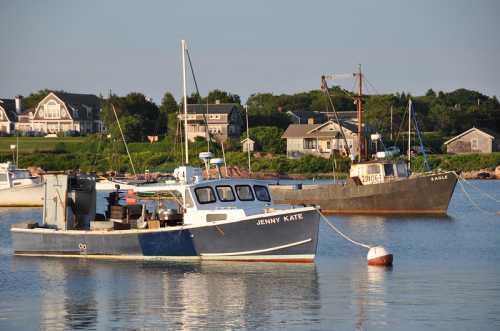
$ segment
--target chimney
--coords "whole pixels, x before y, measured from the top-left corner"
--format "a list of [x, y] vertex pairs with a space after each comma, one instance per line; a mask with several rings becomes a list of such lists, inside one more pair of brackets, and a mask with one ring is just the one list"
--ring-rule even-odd
[[17, 114], [20, 114], [22, 109], [22, 100], [23, 96], [21, 95], [17, 95], [15, 98], [15, 109]]
[[218, 98], [216, 101], [215, 99], [215, 104], [219, 105], [220, 104], [220, 100]]
[[310, 117], [309, 119], [308, 117], [308, 124], [315, 124], [315, 122], [314, 117]]

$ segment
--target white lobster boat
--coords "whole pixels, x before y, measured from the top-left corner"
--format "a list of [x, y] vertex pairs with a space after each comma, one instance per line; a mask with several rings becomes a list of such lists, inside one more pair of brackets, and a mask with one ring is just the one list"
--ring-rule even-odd
[[43, 205], [43, 184], [41, 178], [32, 176], [28, 169], [18, 169], [12, 163], [8, 162], [6, 163], [0, 163], [0, 207], [37, 207]]

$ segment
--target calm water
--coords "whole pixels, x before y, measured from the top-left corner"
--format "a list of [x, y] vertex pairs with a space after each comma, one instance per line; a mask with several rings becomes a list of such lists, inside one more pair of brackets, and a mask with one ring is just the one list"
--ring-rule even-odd
[[[383, 244], [395, 254], [395, 266], [391, 269], [366, 266], [366, 251], [342, 240], [322, 223], [318, 255], [315, 265], [250, 263], [156, 263], [93, 261], [69, 259], [12, 257], [9, 224], [40, 217], [38, 209], [0, 209], [0, 330], [117, 329], [229, 329], [272, 330], [279, 329], [302, 330], [500, 330], [500, 213], [500, 203], [490, 200], [469, 188], [470, 194], [491, 214], [475, 209], [457, 186], [449, 211], [449, 217], [386, 217], [372, 216], [330, 217], [336, 224], [358, 241]], [[476, 185], [500, 201], [500, 181], [475, 181]]]

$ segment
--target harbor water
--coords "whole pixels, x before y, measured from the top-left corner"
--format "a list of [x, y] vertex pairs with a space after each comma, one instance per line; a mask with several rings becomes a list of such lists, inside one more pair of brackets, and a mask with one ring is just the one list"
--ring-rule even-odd
[[[466, 184], [467, 194], [457, 184], [447, 217], [420, 216], [329, 216], [330, 220], [347, 234], [358, 241], [383, 245], [395, 255], [394, 266], [389, 268], [367, 266], [365, 249], [355, 246], [341, 238], [322, 223], [316, 264], [239, 263], [203, 262], [133, 262], [58, 258], [16, 257], [12, 255], [10, 224], [39, 219], [42, 211], [36, 208], [0, 209], [0, 330], [135, 330], [139, 329], [198, 330], [414, 330], [500, 330], [500, 197], [500, 181], [471, 181], [481, 192]], [[104, 203], [100, 193], [100, 209]], [[470, 203], [471, 197], [477, 205]]]

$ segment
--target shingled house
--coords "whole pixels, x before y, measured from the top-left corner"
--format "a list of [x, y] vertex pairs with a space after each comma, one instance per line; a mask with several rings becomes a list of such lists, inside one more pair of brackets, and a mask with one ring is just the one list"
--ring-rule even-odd
[[496, 151], [500, 151], [500, 137], [498, 133], [485, 129], [480, 129], [474, 127], [450, 139], [444, 143], [448, 154], [484, 153], [490, 153]]
[[[340, 131], [339, 125], [336, 122], [329, 121], [319, 124], [291, 124], [281, 137], [287, 141], [287, 157], [292, 158], [299, 158], [306, 154], [311, 154], [328, 158], [330, 157], [332, 152], [337, 152], [341, 153], [345, 151], [344, 147], [345, 143]], [[345, 134], [348, 146], [352, 153], [356, 153], [354, 147], [357, 143], [357, 126], [352, 123], [347, 122], [341, 122], [344, 134]]]
[[[187, 114], [187, 132], [188, 140], [193, 141], [197, 137], [206, 138], [206, 129], [208, 123], [208, 130], [212, 138], [213, 138], [219, 142], [229, 139], [239, 139], [241, 132], [242, 120], [238, 106], [235, 104], [192, 104], [188, 105]], [[177, 117], [184, 123], [184, 114], [182, 111]]]
[[15, 124], [17, 121], [17, 116], [20, 111], [20, 98], [19, 96], [14, 99], [0, 99], [0, 134], [10, 134], [14, 132], [15, 128]]
[[34, 109], [28, 109], [17, 113], [17, 119], [15, 125], [15, 130], [23, 132], [55, 133], [62, 132], [77, 132], [81, 134], [86, 134], [100, 132], [104, 129], [100, 116], [101, 109], [99, 97], [89, 94], [79, 94], [53, 91], [49, 93], [38, 103]]

